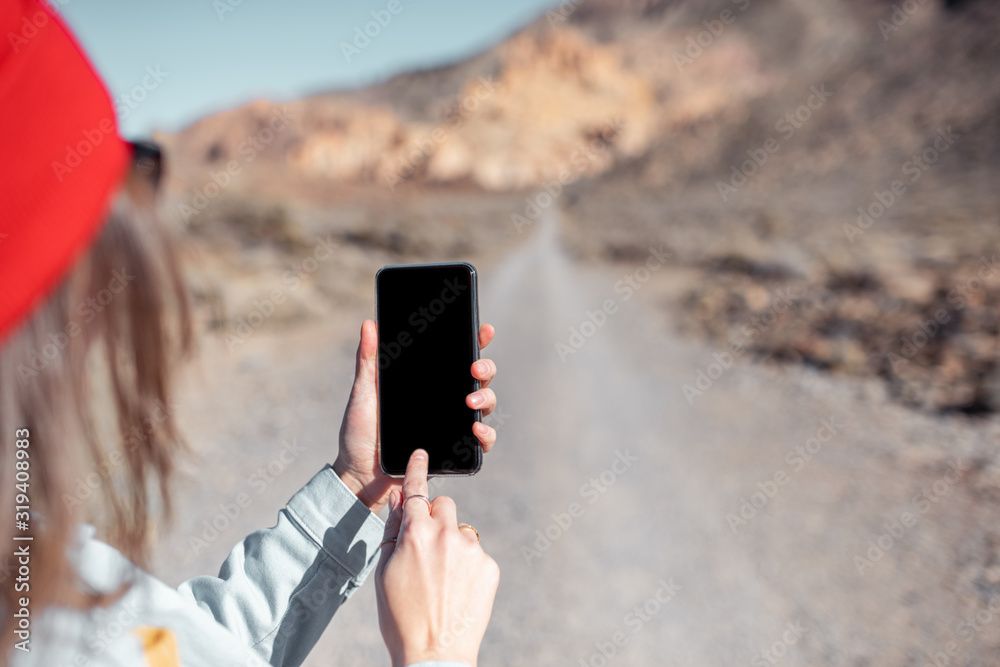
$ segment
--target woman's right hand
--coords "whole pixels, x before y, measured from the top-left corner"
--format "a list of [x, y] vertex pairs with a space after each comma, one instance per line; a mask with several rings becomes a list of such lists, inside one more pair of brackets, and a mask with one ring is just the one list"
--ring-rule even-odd
[[398, 540], [383, 544], [376, 580], [380, 627], [394, 667], [400, 667], [427, 660], [453, 661], [476, 665], [480, 644], [485, 633], [499, 581], [499, 569], [495, 561], [483, 551], [473, 530], [459, 528], [455, 502], [446, 496], [438, 496], [429, 504], [415, 495], [427, 497], [427, 453], [418, 449], [409, 460], [401, 493], [392, 490], [384, 540]]

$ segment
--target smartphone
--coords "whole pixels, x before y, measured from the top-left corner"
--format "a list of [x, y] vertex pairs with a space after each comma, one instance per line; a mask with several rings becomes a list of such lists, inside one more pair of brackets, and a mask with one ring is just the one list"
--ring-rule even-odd
[[429, 453], [429, 475], [472, 475], [480, 470], [482, 456], [480, 445], [472, 430], [473, 424], [481, 419], [481, 412], [467, 407], [465, 397], [480, 388], [479, 381], [471, 376], [471, 365], [479, 358], [477, 274], [474, 266], [465, 262], [385, 266], [377, 272], [375, 280], [376, 321], [378, 334], [378, 365], [377, 380], [378, 400], [379, 460], [382, 471], [393, 477], [403, 477], [410, 454], [420, 447]]

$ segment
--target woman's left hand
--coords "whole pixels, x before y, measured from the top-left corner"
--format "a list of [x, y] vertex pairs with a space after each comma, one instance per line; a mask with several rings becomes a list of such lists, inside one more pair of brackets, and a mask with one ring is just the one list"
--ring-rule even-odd
[[[378, 513], [386, 503], [391, 490], [400, 486], [400, 480], [387, 476], [382, 472], [377, 459], [377, 395], [375, 382], [377, 367], [377, 333], [374, 321], [364, 320], [361, 330], [361, 336], [356, 359], [356, 375], [340, 431], [338, 456], [332, 467], [344, 482], [373, 512]], [[496, 365], [491, 359], [480, 359], [472, 364], [471, 375], [480, 381], [481, 388], [466, 397], [467, 407], [481, 410], [482, 417], [489, 415], [496, 407], [496, 396], [489, 386], [496, 373]], [[496, 430], [481, 422], [476, 422], [473, 427], [473, 433], [480, 443], [484, 452], [489, 452], [496, 440]], [[483, 324], [478, 332], [480, 349], [486, 348], [495, 336], [493, 325]]]

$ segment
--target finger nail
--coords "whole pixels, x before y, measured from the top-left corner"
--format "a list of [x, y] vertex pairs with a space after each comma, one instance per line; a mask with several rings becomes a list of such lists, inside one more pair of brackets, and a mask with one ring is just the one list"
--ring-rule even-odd
[[475, 365], [476, 371], [478, 374], [483, 375], [487, 374], [489, 370], [488, 364], [483, 361], [478, 361]]
[[484, 436], [488, 434], [488, 429], [486, 425], [480, 422], [476, 422], [475, 426], [477, 433]]
[[411, 457], [415, 460], [427, 460], [427, 452], [422, 449], [416, 449]]
[[470, 398], [470, 402], [473, 407], [477, 407], [484, 403], [485, 399], [482, 394], [477, 392], [472, 394]]

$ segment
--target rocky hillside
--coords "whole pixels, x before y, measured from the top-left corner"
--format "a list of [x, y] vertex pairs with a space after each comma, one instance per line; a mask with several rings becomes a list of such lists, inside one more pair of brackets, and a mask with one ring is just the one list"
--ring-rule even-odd
[[316, 96], [280, 107], [262, 101], [210, 117], [175, 136], [166, 138], [178, 167], [218, 169], [232, 159], [244, 164], [254, 152], [253, 139], [271, 123], [282, 128], [255, 154], [247, 171], [284, 179], [321, 181], [329, 185], [371, 184], [392, 189], [405, 182], [428, 184], [469, 184], [487, 191], [507, 191], [533, 187], [562, 176], [564, 182], [606, 172], [615, 162], [641, 156], [664, 138], [691, 124], [738, 108], [772, 88], [776, 80], [762, 72], [757, 58], [743, 39], [731, 39], [706, 53], [686, 72], [673, 63], [672, 53], [685, 42], [687, 30], [664, 34], [668, 22], [645, 23], [641, 13], [631, 16], [637, 34], [621, 39], [601, 39], [597, 32], [604, 21], [593, 12], [578, 14], [571, 9], [557, 10], [472, 61], [453, 67], [401, 76], [373, 89]]
[[[255, 175], [318, 180], [334, 186], [370, 183], [392, 188], [406, 181], [434, 184], [468, 183], [493, 192], [538, 186], [568, 168], [572, 179], [604, 173], [614, 163], [645, 157], [642, 180], [647, 185], [682, 184], [744, 159], [755, 137], [769, 134], [802, 159], [792, 171], [769, 170], [766, 181], [788, 176], [823, 178], [905, 157], [939, 127], [954, 125], [977, 130], [977, 140], [960, 147], [950, 159], [953, 164], [995, 165], [1000, 137], [994, 114], [1000, 97], [1000, 41], [994, 38], [998, 12], [993, 2], [965, 2], [957, 10], [926, 0], [911, 14], [894, 12], [892, 3], [803, 0], [724, 0], [712, 2], [664, 3], [589, 2], [557, 9], [482, 55], [456, 66], [404, 75], [370, 89], [321, 95], [279, 107], [262, 101], [205, 119], [166, 141], [178, 166], [217, 168], [234, 159]], [[813, 84], [825, 91], [813, 108], [775, 129], [776, 122], [809, 101]], [[573, 161], [593, 141], [609, 143], [610, 151]], [[267, 124], [281, 128], [268, 141]], [[798, 132], [809, 137], [790, 145]]]
[[[367, 284], [373, 261], [462, 256], [510, 246], [552, 200], [565, 212], [564, 238], [579, 257], [625, 263], [642, 260], [650, 242], [667, 244], [678, 265], [698, 272], [696, 287], [663, 307], [680, 314], [686, 331], [727, 345], [739, 339], [742, 326], [768, 308], [776, 290], [793, 286], [826, 310], [798, 308], [755, 338], [750, 347], [758, 358], [811, 364], [831, 371], [884, 377], [900, 399], [920, 408], [978, 413], [1000, 409], [996, 311], [1000, 297], [1000, 275], [958, 306], [954, 296], [1000, 248], [1000, 37], [1000, 5], [984, 0], [896, 3], [885, 0], [728, 0], [694, 1], [590, 0], [563, 4], [475, 58], [449, 67], [405, 74], [372, 88], [319, 95], [283, 105], [261, 101], [204, 119], [176, 135], [163, 137], [172, 164], [167, 212], [201, 239], [228, 269], [216, 292], [244, 280], [252, 296], [256, 269], [241, 258], [232, 269], [232, 248], [256, 244], [281, 254], [309, 247], [323, 233], [336, 238], [358, 276], [348, 290], [340, 273], [318, 290], [339, 304]], [[903, 343], [942, 308], [949, 319], [913, 354], [902, 358]], [[323, 300], [303, 297], [303, 313]]]

